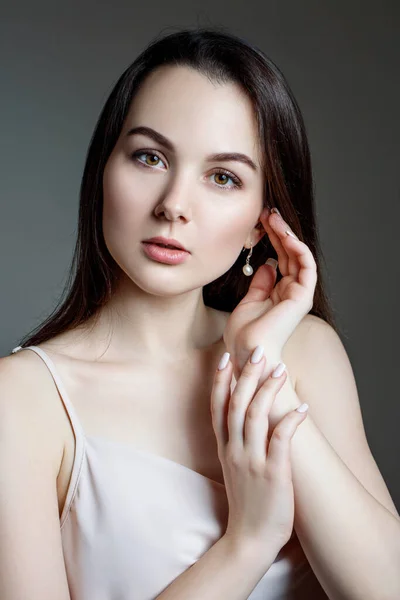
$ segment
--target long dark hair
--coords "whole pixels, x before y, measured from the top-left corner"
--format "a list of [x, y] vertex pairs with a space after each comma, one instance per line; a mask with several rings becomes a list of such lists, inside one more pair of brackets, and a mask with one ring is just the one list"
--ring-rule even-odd
[[[315, 219], [314, 188], [309, 146], [302, 114], [289, 86], [280, 70], [260, 49], [219, 27], [196, 28], [157, 36], [124, 72], [117, 81], [109, 96], [101, 113], [90, 142], [80, 189], [80, 203], [77, 241], [65, 288], [55, 309], [45, 320], [21, 341], [20, 345], [38, 345], [63, 332], [78, 327], [90, 319], [95, 322], [100, 308], [107, 303], [114, 291], [119, 268], [106, 247], [102, 230], [103, 191], [102, 180], [104, 167], [120, 134], [132, 100], [140, 85], [149, 73], [158, 67], [169, 64], [189, 66], [217, 83], [234, 82], [240, 86], [251, 100], [257, 121], [265, 178], [265, 190], [264, 205], [276, 206], [290, 226], [311, 250], [317, 265], [318, 278], [311, 313], [324, 320], [337, 330], [324, 286], [321, 268], [322, 259]], [[234, 265], [216, 280], [203, 287], [203, 298], [206, 305], [216, 309], [231, 312], [247, 292], [252, 278], [244, 276], [242, 270], [247, 253], [241, 253]], [[254, 271], [270, 257], [278, 258], [266, 234], [254, 248], [251, 261]]]

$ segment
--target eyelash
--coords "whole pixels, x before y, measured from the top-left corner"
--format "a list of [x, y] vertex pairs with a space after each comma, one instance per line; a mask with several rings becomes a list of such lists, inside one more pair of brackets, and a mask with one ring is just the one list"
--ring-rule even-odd
[[[230, 190], [239, 188], [243, 185], [239, 178], [238, 178], [232, 173], [223, 169], [219, 168], [212, 174], [218, 173], [223, 174], [229, 177], [233, 181], [233, 185], [229, 186], [219, 184], [215, 184], [218, 188]], [[135, 160], [137, 163], [146, 168], [152, 168], [152, 166], [144, 163], [137, 158], [143, 154], [148, 155], [156, 156], [161, 160], [163, 160], [157, 153], [152, 150], [141, 149], [135, 152], [130, 157]]]

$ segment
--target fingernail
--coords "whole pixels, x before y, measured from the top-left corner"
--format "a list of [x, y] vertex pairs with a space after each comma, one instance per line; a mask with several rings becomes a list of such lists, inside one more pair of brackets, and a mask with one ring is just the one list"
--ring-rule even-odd
[[264, 348], [262, 345], [258, 345], [253, 352], [251, 358], [251, 363], [256, 364], [254, 363], [259, 363], [262, 357], [264, 352]]
[[286, 365], [282, 362], [280, 362], [276, 367], [273, 372], [272, 371], [271, 377], [276, 378], [280, 377], [285, 370], [286, 369]]
[[229, 361], [230, 355], [230, 353], [229, 352], [225, 352], [222, 356], [219, 363], [218, 368], [218, 370], [223, 370], [227, 365]]
[[271, 266], [276, 270], [277, 269], [278, 261], [276, 259], [272, 258], [268, 258], [265, 264], [267, 264]]
[[266, 207], [264, 207], [263, 211], [265, 215], [266, 219], [270, 214], [271, 210], [267, 205]]
[[302, 413], [307, 411], [309, 407], [307, 403], [303, 403], [296, 409], [294, 409], [298, 412]]
[[271, 208], [271, 212], [274, 212], [280, 216], [281, 216], [281, 214], [277, 208], [276, 207], [272, 207], [274, 208]]

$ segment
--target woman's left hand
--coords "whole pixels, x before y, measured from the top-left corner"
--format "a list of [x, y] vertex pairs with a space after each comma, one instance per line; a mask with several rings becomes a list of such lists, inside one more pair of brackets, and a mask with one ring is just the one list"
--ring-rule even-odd
[[234, 376], [237, 381], [250, 353], [258, 345], [264, 345], [267, 366], [271, 366], [265, 378], [281, 359], [284, 345], [305, 315], [311, 310], [317, 278], [316, 262], [308, 246], [297, 238], [285, 233], [291, 229], [280, 215], [265, 209], [261, 214], [260, 219], [278, 256], [278, 266], [283, 278], [276, 284], [276, 271], [271, 265], [261, 265], [255, 274], [246, 295], [232, 312], [226, 324], [223, 337], [226, 348], [231, 355], [231, 360], [234, 366]]

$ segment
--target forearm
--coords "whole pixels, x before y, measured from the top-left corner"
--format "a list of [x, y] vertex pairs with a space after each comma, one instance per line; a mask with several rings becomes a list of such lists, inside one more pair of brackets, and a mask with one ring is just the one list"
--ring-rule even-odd
[[366, 490], [337, 454], [309, 415], [301, 425], [292, 440], [291, 453], [292, 473], [295, 501], [295, 513], [294, 528], [312, 569], [331, 600], [395, 600], [400, 597], [400, 522]]
[[265, 555], [261, 558], [250, 548], [244, 548], [233, 550], [224, 535], [195, 563], [177, 578], [158, 596], [157, 600], [213, 600], [221, 600], [221, 598], [229, 598], [229, 600], [246, 600], [275, 559], [278, 552], [271, 552], [270, 559]]
[[[312, 569], [331, 600], [397, 600], [400, 596], [400, 522], [367, 491], [346, 465], [309, 415], [297, 430], [291, 441], [291, 460], [295, 505], [294, 528]], [[307, 398], [300, 399], [288, 377], [276, 400], [274, 410], [274, 418], [277, 422], [290, 410], [298, 407]], [[268, 376], [273, 367], [281, 358], [269, 359], [263, 374], [263, 380]]]

